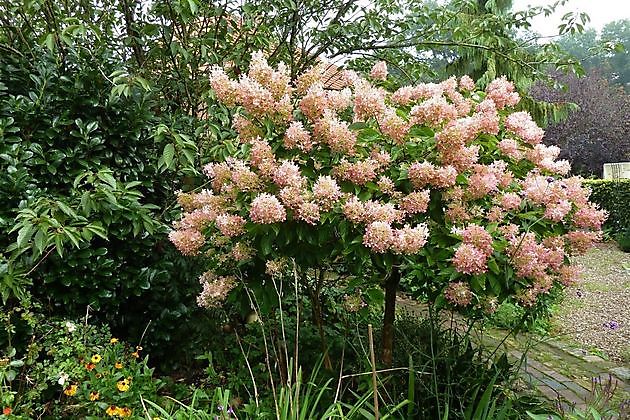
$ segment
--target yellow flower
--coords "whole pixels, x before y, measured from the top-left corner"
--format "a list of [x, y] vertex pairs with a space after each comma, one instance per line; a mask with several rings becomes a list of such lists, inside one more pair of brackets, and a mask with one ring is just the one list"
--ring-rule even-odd
[[121, 369], [123, 368], [123, 364], [122, 363], [117, 361], [115, 364], [115, 368], [117, 369]]
[[133, 356], [135, 358], [139, 358], [139, 353], [140, 352], [136, 351], [132, 353], [131, 352], [131, 356]]
[[130, 382], [128, 379], [124, 379], [122, 380], [117, 382], [117, 389], [122, 392], [125, 392], [129, 390], [130, 386]]
[[100, 394], [97, 392], [90, 392], [89, 397], [90, 401], [95, 401], [99, 399], [100, 398]]
[[114, 337], [110, 339], [110, 344], [115, 344], [119, 342], [119, 339]]
[[98, 354], [96, 354], [91, 357], [91, 362], [95, 364], [99, 363], [102, 359], [102, 357]]
[[106, 414], [110, 416], [113, 416], [118, 415], [118, 410], [120, 409], [116, 406], [109, 406], [106, 410]]
[[126, 407], [121, 407], [123, 408], [118, 408], [118, 413], [117, 411], [118, 416], [123, 417], [130, 417], [132, 413], [132, 411], [130, 408]]
[[74, 396], [76, 393], [78, 388], [76, 384], [73, 384], [64, 390], [64, 394], [68, 396]]

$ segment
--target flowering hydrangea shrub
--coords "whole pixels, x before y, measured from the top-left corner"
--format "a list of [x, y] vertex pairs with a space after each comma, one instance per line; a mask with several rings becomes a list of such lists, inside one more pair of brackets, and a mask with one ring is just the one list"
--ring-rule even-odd
[[185, 255], [200, 255], [208, 260], [211, 272], [202, 275], [203, 292], [198, 301], [203, 306], [219, 306], [232, 289], [238, 286], [234, 273], [258, 272], [244, 281], [259, 281], [270, 261], [288, 257], [305, 267], [341, 265], [349, 272], [388, 271], [394, 269], [412, 280], [433, 300], [459, 309], [492, 311], [501, 300], [512, 299], [530, 307], [555, 286], [570, 284], [578, 274], [569, 257], [585, 251], [599, 237], [606, 214], [589, 201], [589, 192], [578, 177], [568, 177], [569, 162], [557, 160], [559, 149], [541, 144], [544, 133], [526, 111], [514, 111], [520, 99], [511, 82], [499, 77], [481, 91], [469, 77], [403, 87], [393, 92], [386, 91], [387, 67], [379, 62], [366, 79], [351, 71], [344, 71], [342, 90], [325, 89], [324, 66], [316, 66], [292, 82], [285, 67], [271, 68], [260, 53], [254, 56], [248, 73], [233, 81], [220, 67], [211, 71], [211, 85], [218, 100], [235, 111], [234, 126], [242, 147], [225, 161], [208, 163], [203, 169], [211, 187], [178, 196], [184, 212], [169, 238]]

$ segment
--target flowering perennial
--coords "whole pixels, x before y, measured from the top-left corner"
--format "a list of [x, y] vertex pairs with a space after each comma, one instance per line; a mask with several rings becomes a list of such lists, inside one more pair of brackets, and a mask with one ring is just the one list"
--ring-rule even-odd
[[220, 305], [237, 283], [230, 275], [237, 266], [267, 266], [267, 273], [277, 273], [269, 261], [285, 257], [326, 259], [366, 251], [378, 256], [390, 255], [406, 268], [438, 259], [451, 268], [437, 270], [428, 291], [438, 290], [445, 301], [455, 306], [493, 310], [500, 299], [512, 298], [531, 306], [555, 285], [568, 285], [578, 276], [569, 256], [585, 251], [599, 237], [606, 213], [588, 201], [589, 191], [582, 187], [580, 177], [563, 178], [570, 171], [567, 161], [558, 161], [559, 149], [541, 144], [544, 134], [526, 111], [512, 111], [521, 98], [505, 76], [490, 82], [484, 91], [469, 77], [403, 87], [392, 93], [374, 84], [387, 79], [387, 66], [381, 62], [371, 69], [369, 81], [350, 71], [343, 73], [344, 89], [337, 91], [324, 88], [325, 65], [320, 63], [292, 82], [284, 64], [272, 69], [260, 52], [253, 56], [249, 72], [235, 81], [219, 68], [213, 69], [209, 80], [219, 102], [241, 110], [233, 120], [242, 146], [233, 157], [203, 167], [212, 189], [180, 194], [179, 202], [185, 212], [168, 237], [184, 255], [206, 254], [213, 271], [201, 276], [203, 291], [197, 300], [204, 308]]

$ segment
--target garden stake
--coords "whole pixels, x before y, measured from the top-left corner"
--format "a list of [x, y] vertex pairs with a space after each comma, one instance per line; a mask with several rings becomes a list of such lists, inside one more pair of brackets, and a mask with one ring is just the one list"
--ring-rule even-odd
[[378, 394], [377, 391], [377, 380], [376, 371], [375, 358], [373, 338], [372, 324], [368, 324], [368, 337], [369, 341], [370, 355], [372, 371], [372, 381], [374, 397], [374, 408], [375, 420], [379, 420]]

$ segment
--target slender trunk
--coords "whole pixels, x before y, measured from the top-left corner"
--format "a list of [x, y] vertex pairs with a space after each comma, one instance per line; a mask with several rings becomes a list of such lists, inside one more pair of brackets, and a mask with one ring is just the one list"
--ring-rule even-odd
[[320, 337], [322, 353], [324, 358], [324, 367], [329, 370], [332, 370], [332, 363], [328, 351], [328, 345], [326, 335], [324, 329], [322, 308], [321, 303], [319, 299], [319, 294], [312, 297], [314, 323], [316, 324]]
[[320, 271], [316, 277], [315, 281], [316, 281], [315, 289], [311, 293], [311, 300], [313, 315], [313, 321], [317, 327], [320, 337], [321, 346], [322, 350], [324, 367], [329, 370], [332, 370], [332, 363], [328, 351], [328, 345], [326, 335], [324, 329], [323, 312], [320, 298], [324, 272]]
[[398, 267], [394, 266], [385, 283], [385, 306], [382, 330], [382, 347], [381, 360], [385, 367], [389, 367], [392, 365], [393, 357], [394, 333], [396, 294], [400, 280], [400, 273]]

